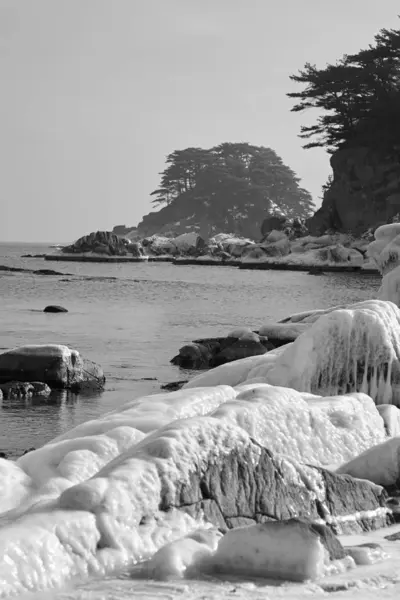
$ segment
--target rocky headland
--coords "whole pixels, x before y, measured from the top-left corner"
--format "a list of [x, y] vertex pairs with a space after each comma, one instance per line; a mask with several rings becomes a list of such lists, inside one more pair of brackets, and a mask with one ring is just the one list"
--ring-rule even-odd
[[375, 143], [372, 147], [367, 145], [336, 150], [331, 157], [332, 179], [325, 192], [321, 208], [307, 221], [307, 227], [312, 235], [320, 236], [328, 230], [350, 233], [355, 236], [359, 236], [371, 229], [375, 229], [381, 225], [389, 223], [400, 217], [400, 148], [381, 149]]
[[297, 220], [289, 220], [278, 215], [272, 215], [262, 222], [262, 233], [257, 241], [253, 239], [240, 237], [227, 233], [220, 233], [206, 240], [195, 232], [188, 232], [175, 237], [168, 237], [157, 235], [141, 239], [133, 241], [126, 237], [121, 237], [111, 232], [94, 232], [77, 240], [73, 245], [65, 247], [60, 251], [45, 256], [45, 260], [52, 261], [121, 262], [166, 261], [179, 265], [187, 264], [233, 266], [244, 268], [269, 269], [286, 269], [312, 271], [350, 271], [377, 272], [366, 255], [366, 249], [373, 236], [371, 230], [362, 237], [341, 233], [328, 233], [321, 236], [314, 236], [307, 234], [303, 223]]

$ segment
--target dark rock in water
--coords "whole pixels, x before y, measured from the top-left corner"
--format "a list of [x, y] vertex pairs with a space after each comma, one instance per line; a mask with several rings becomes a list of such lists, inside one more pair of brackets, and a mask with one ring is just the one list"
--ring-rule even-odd
[[51, 391], [50, 387], [46, 384], [41, 382], [31, 382], [12, 381], [0, 384], [0, 390], [3, 394], [3, 395], [9, 399], [22, 398], [30, 398], [33, 396], [46, 396], [50, 395]]
[[230, 336], [223, 338], [214, 338], [200, 339], [186, 345], [180, 349], [179, 354], [172, 359], [171, 363], [186, 369], [202, 369], [213, 368], [220, 365], [250, 356], [260, 355], [275, 348], [275, 345], [270, 342], [267, 337], [253, 333], [254, 339], [239, 338]]
[[8, 459], [8, 457], [6, 453], [1, 451], [0, 454], [0, 458], [4, 459]]
[[33, 447], [32, 447], [28, 449], [27, 449], [23, 452], [22, 456], [24, 456], [30, 452], [34, 451], [37, 449]]
[[168, 391], [176, 391], [182, 388], [184, 384], [185, 384], [189, 381], [187, 380], [181, 380], [183, 381], [172, 382], [165, 384], [161, 385], [161, 389], [164, 389]]
[[5, 397], [9, 399], [22, 398], [29, 398], [33, 396], [34, 392], [34, 386], [29, 382], [11, 381], [9, 382], [0, 384], [0, 389]]
[[52, 313], [65, 313], [69, 311], [65, 308], [61, 306], [55, 305], [49, 305], [44, 308], [43, 312]]
[[21, 255], [21, 258], [43, 258], [47, 255], [43, 254], [24, 254], [26, 255]]
[[27, 382], [38, 381], [48, 384], [51, 388], [72, 389], [76, 391], [87, 389], [103, 389], [105, 381], [104, 373], [101, 368], [91, 361], [84, 358], [76, 351], [60, 345], [40, 345], [36, 346], [25, 346], [11, 350], [0, 355], [0, 383], [5, 383], [11, 381]]
[[43, 396], [48, 397], [51, 393], [51, 389], [46, 383], [35, 381], [29, 383], [33, 386], [33, 395], [36, 396]]
[[316, 266], [312, 266], [308, 272], [308, 274], [313, 275], [323, 275], [325, 274], [322, 267]]
[[53, 275], [60, 276], [65, 275], [64, 273], [60, 272], [50, 269], [41, 269], [34, 271], [36, 274], [41, 275]]
[[206, 346], [198, 343], [191, 343], [182, 347], [179, 351], [179, 355], [175, 357], [171, 360], [171, 363], [187, 369], [205, 369], [209, 367], [212, 356]]
[[9, 272], [31, 272], [31, 270], [25, 269], [24, 268], [12, 267], [5, 265], [0, 265], [0, 271]]
[[268, 342], [262, 343], [260, 341], [244, 340], [239, 339], [229, 346], [220, 352], [216, 354], [210, 362], [210, 366], [215, 367], [230, 362], [253, 356], [261, 355], [274, 348], [274, 346]]

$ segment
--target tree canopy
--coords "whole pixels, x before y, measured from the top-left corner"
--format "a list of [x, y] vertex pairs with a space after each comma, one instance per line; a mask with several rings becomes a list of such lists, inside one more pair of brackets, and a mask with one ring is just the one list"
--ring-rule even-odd
[[234, 211], [238, 215], [247, 214], [252, 207], [265, 210], [279, 210], [288, 217], [307, 218], [314, 212], [315, 207], [308, 191], [300, 187], [300, 180], [292, 170], [284, 164], [281, 158], [270, 148], [254, 146], [247, 143], [223, 143], [210, 149], [190, 148], [175, 151], [166, 157], [167, 166], [161, 174], [160, 187], [151, 194], [154, 198], [152, 204], [165, 205], [180, 202], [191, 205], [196, 212], [201, 205], [207, 212], [220, 215]]
[[291, 80], [303, 85], [303, 91], [286, 94], [291, 98], [298, 100], [291, 110], [295, 113], [315, 108], [323, 112], [317, 119], [314, 125], [301, 127], [300, 137], [308, 141], [304, 148], [325, 147], [331, 152], [339, 148], [373, 140], [377, 144], [389, 144], [399, 139], [400, 129], [400, 30], [383, 29], [375, 36], [373, 44], [353, 55], [344, 55], [336, 64], [320, 69], [308, 62], [297, 75], [290, 76]]

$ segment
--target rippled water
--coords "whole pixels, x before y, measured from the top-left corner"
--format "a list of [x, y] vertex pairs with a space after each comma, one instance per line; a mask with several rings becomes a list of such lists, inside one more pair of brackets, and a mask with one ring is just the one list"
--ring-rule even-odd
[[[48, 402], [21, 402], [2, 400], [0, 425], [0, 450], [17, 455], [30, 446], [37, 447], [62, 432], [84, 421], [95, 417], [134, 397], [157, 391], [162, 383], [188, 378], [188, 374], [168, 363], [183, 344], [196, 338], [223, 335], [233, 327], [244, 325], [255, 329], [264, 323], [277, 320], [298, 311], [363, 300], [375, 296], [380, 283], [378, 276], [333, 273], [315, 277], [302, 272], [250, 271], [228, 267], [176, 266], [167, 263], [129, 264], [103, 264], [46, 262], [42, 259], [20, 258], [22, 254], [50, 252], [49, 248], [36, 245], [0, 245], [0, 265], [37, 269], [50, 268], [65, 273], [64, 277], [0, 272], [0, 349], [6, 349], [25, 344], [60, 343], [69, 345], [103, 366], [107, 377], [107, 388], [102, 394], [82, 397], [55, 393]], [[48, 314], [41, 311], [48, 304], [62, 304], [70, 312], [62, 314]]]

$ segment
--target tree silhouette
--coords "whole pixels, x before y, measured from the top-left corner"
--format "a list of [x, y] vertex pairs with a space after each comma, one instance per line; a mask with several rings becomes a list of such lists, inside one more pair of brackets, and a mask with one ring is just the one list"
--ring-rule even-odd
[[302, 91], [286, 95], [298, 101], [291, 110], [296, 113], [315, 108], [323, 112], [314, 125], [301, 127], [300, 137], [308, 141], [304, 148], [326, 147], [330, 153], [339, 148], [373, 140], [378, 144], [389, 145], [399, 139], [400, 127], [400, 30], [391, 30], [383, 29], [375, 36], [373, 45], [353, 55], [345, 55], [334, 65], [328, 65], [322, 70], [309, 63], [296, 75], [292, 75], [289, 79], [305, 86]]
[[167, 166], [161, 175], [160, 187], [150, 194], [154, 197], [153, 203], [157, 205], [169, 205], [177, 202], [192, 206], [194, 211], [200, 210], [210, 218], [218, 216], [226, 219], [240, 217], [247, 218], [251, 213], [272, 210], [279, 210], [289, 217], [305, 218], [311, 215], [315, 209], [310, 193], [300, 187], [300, 180], [273, 150], [269, 148], [254, 146], [247, 143], [223, 143], [210, 149], [190, 148], [175, 151], [166, 157]]

